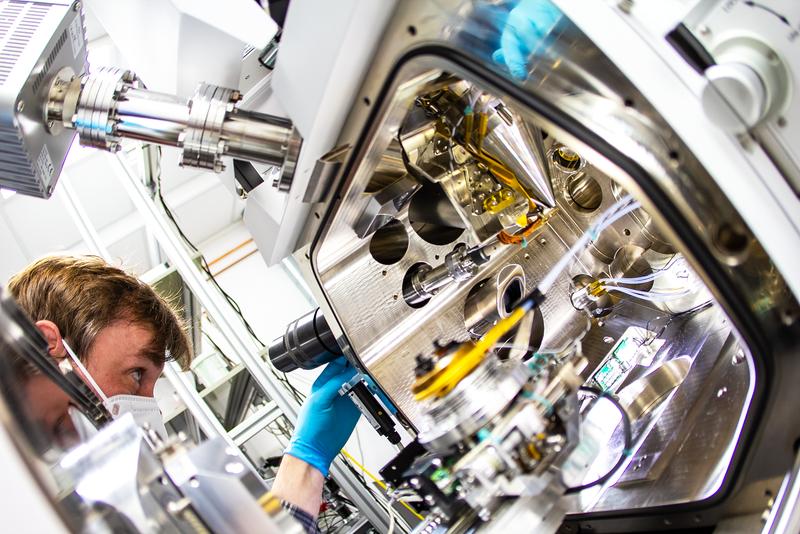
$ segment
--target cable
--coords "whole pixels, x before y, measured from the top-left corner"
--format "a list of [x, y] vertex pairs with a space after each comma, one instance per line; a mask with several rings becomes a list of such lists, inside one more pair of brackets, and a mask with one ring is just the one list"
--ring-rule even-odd
[[559, 260], [558, 262], [539, 283], [537, 288], [541, 294], [546, 294], [552, 287], [560, 275], [567, 267], [574, 257], [587, 246], [591, 241], [595, 240], [602, 231], [622, 217], [639, 208], [640, 204], [633, 199], [630, 195], [626, 195], [602, 214], [596, 223], [585, 232]]
[[388, 527], [387, 534], [393, 534], [395, 529], [396, 521], [396, 517], [393, 509], [392, 508], [393, 499], [387, 499], [386, 504], [388, 513], [390, 517], [389, 525]]
[[684, 297], [692, 293], [691, 289], [687, 289], [674, 292], [661, 292], [641, 291], [629, 288], [612, 286], [608, 287], [603, 288], [608, 292], [614, 291], [634, 297], [656, 302], [664, 302]]
[[656, 279], [667, 272], [667, 270], [663, 269], [654, 271], [650, 274], [636, 277], [599, 278], [599, 282], [605, 284], [610, 283], [617, 284], [639, 284], [655, 280]]
[[614, 465], [606, 474], [591, 482], [577, 486], [567, 488], [564, 494], [570, 494], [577, 493], [592, 487], [603, 484], [611, 478], [631, 454], [632, 442], [632, 436], [631, 421], [626, 411], [619, 401], [607, 392], [593, 387], [585, 386], [580, 386], [579, 391], [593, 394], [598, 398], [605, 398], [615, 406], [622, 416], [624, 439], [623, 449], [618, 460]]
[[[384, 491], [388, 491], [387, 485], [375, 475], [370, 472], [365, 466], [360, 463], [348, 452], [344, 448], [340, 451], [344, 456], [359, 468], [365, 474], [372, 480]], [[420, 520], [425, 519], [409, 505], [407, 503], [401, 502], [407, 510]]]
[[[258, 336], [249, 322], [244, 315], [237, 301], [223, 289], [212, 272], [204, 256], [193, 242], [186, 236], [164, 198], [162, 192], [160, 163], [161, 155], [161, 147], [158, 147], [158, 167], [154, 170], [155, 186], [155, 192], [165, 214], [170, 221], [181, 238], [191, 250], [199, 255], [200, 266], [212, 283], [220, 292], [239, 317], [248, 332], [255, 342], [262, 348], [266, 347], [265, 343]], [[284, 372], [280, 374], [270, 365], [268, 366], [273, 376], [287, 389], [298, 404], [302, 404], [306, 397], [303, 393], [296, 389]]]

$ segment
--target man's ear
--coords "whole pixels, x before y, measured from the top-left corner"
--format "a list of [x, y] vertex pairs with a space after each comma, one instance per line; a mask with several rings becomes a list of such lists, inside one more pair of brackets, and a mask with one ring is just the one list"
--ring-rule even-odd
[[42, 334], [47, 342], [48, 353], [56, 359], [60, 359], [66, 356], [66, 351], [63, 345], [61, 333], [57, 325], [51, 321], [45, 320], [38, 320], [35, 324]]

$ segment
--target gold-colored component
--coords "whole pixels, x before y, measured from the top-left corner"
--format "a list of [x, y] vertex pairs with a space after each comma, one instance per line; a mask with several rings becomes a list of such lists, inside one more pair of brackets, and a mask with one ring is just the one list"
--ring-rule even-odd
[[482, 147], [483, 141], [488, 131], [488, 122], [489, 116], [485, 113], [481, 112], [478, 116], [478, 138], [476, 142], [477, 148], [477, 152], [481, 155], [483, 152]]
[[512, 328], [525, 316], [526, 310], [522, 308], [517, 308], [507, 317], [502, 319], [485, 334], [483, 338], [475, 342], [469, 341], [464, 343], [449, 357], [447, 362], [440, 366], [438, 361], [436, 367], [430, 372], [417, 379], [412, 387], [415, 400], [420, 401], [432, 397], [442, 397], [453, 389], [460, 381], [471, 373], [483, 360], [488, 351]]
[[527, 451], [533, 460], [537, 461], [541, 460], [542, 456], [541, 454], [536, 447], [534, 443], [530, 442], [532, 443], [528, 443], [527, 447]]
[[266, 492], [258, 499], [258, 503], [262, 508], [268, 515], [275, 515], [282, 510], [282, 507], [279, 499], [274, 495], [270, 492]]
[[579, 161], [581, 157], [577, 153], [566, 147], [558, 147], [558, 154], [563, 160], [572, 162]]
[[586, 288], [587, 289], [587, 293], [595, 297], [598, 297], [606, 293], [606, 291], [602, 284], [596, 280], [589, 284]]
[[474, 114], [470, 112], [470, 113], [465, 114], [464, 119], [465, 124], [464, 129], [465, 127], [465, 132], [464, 137], [466, 146], [469, 147], [471, 142], [473, 126], [474, 122]]
[[515, 199], [513, 191], [509, 189], [504, 188], [493, 193], [484, 200], [483, 205], [484, 211], [494, 214], [501, 212], [514, 203]]
[[498, 235], [498, 240], [504, 244], [519, 244], [543, 227], [556, 212], [558, 208], [553, 208], [541, 214], [526, 226], [519, 232], [512, 235], [502, 230]]

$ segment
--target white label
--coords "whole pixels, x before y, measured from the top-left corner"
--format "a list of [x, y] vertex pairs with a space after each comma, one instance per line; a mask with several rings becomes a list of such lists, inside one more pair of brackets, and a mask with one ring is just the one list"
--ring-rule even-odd
[[46, 145], [44, 145], [36, 161], [39, 173], [45, 186], [49, 186], [55, 171], [53, 163]]
[[71, 45], [74, 59], [78, 57], [83, 47], [84, 43], [82, 27], [80, 14], [78, 14], [68, 28], [69, 38]]

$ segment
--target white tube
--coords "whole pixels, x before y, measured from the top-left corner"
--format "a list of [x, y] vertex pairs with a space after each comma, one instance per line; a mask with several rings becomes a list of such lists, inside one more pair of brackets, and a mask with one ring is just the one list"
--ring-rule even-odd
[[692, 290], [688, 288], [684, 290], [675, 292], [651, 292], [639, 291], [634, 289], [621, 287], [605, 287], [606, 291], [614, 291], [638, 298], [655, 302], [662, 302], [684, 297], [691, 294]]
[[559, 260], [556, 264], [540, 282], [538, 286], [539, 291], [544, 295], [551, 288], [559, 276], [566, 268], [575, 256], [587, 246], [592, 241], [606, 228], [625, 215], [639, 208], [640, 204], [634, 200], [630, 195], [626, 195], [602, 214], [596, 223], [585, 232]]

